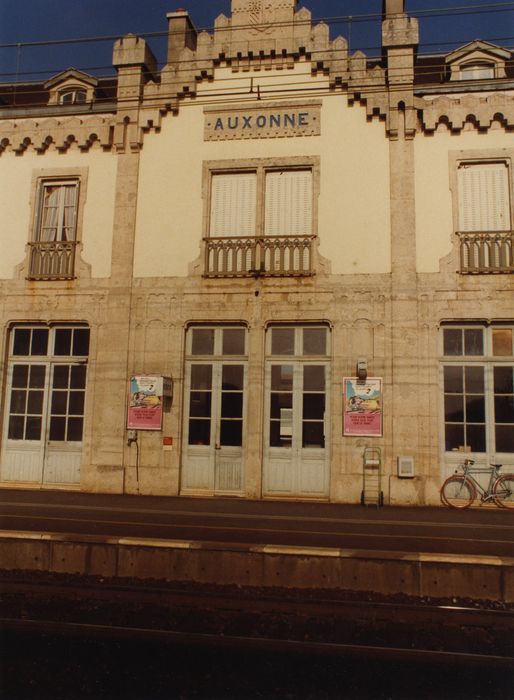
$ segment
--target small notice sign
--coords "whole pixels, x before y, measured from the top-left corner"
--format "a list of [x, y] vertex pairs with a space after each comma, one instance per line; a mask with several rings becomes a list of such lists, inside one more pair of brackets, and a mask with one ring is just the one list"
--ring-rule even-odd
[[363, 436], [380, 437], [383, 433], [382, 382], [382, 378], [368, 378], [362, 381], [355, 377], [343, 379], [344, 388], [343, 407], [343, 436]]

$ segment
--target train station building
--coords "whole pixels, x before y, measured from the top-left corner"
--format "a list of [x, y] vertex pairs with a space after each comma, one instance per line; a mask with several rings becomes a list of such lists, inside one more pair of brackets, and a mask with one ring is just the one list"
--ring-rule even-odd
[[197, 32], [186, 10], [169, 12], [167, 64], [159, 68], [146, 40], [129, 34], [113, 44], [113, 75], [98, 78], [72, 67], [43, 82], [0, 85], [0, 487], [64, 489], [88, 492], [330, 501], [335, 503], [438, 504], [440, 484], [465, 457], [514, 466], [514, 56], [509, 50], [478, 39], [446, 54], [420, 54], [418, 20], [405, 14], [404, 0], [384, 0], [381, 56], [370, 57], [350, 49], [346, 37], [335, 37], [294, 0], [232, 0], [231, 17], [218, 16], [213, 33]]

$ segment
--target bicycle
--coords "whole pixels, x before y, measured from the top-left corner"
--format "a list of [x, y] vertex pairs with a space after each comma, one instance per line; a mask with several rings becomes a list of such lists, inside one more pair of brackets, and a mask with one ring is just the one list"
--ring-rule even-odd
[[[514, 508], [514, 474], [500, 474], [501, 464], [490, 463], [490, 467], [474, 467], [474, 460], [466, 459], [459, 467], [462, 472], [457, 471], [445, 480], [440, 490], [441, 502], [448, 507], [461, 509], [468, 508], [479, 495], [482, 504], [491, 501], [500, 507]], [[485, 474], [489, 473], [489, 482], [487, 488], [482, 487], [473, 474]]]

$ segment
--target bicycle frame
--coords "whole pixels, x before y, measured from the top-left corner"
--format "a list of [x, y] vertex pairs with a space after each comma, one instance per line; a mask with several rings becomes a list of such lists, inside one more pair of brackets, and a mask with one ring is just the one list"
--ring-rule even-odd
[[[466, 460], [463, 464], [459, 465], [464, 475], [464, 483], [469, 480], [475, 488], [483, 503], [491, 500], [495, 500], [494, 489], [494, 485], [500, 476], [499, 470], [500, 468], [494, 465], [487, 467], [474, 467], [472, 462]], [[489, 481], [487, 488], [484, 488], [473, 475], [475, 474], [490, 474]]]

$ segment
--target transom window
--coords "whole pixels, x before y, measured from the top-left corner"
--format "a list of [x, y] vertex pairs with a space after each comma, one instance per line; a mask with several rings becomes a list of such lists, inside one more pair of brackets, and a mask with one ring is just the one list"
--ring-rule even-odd
[[445, 451], [469, 451], [479, 453], [514, 453], [514, 325], [478, 326], [444, 327], [442, 332], [443, 354], [443, 383]]

